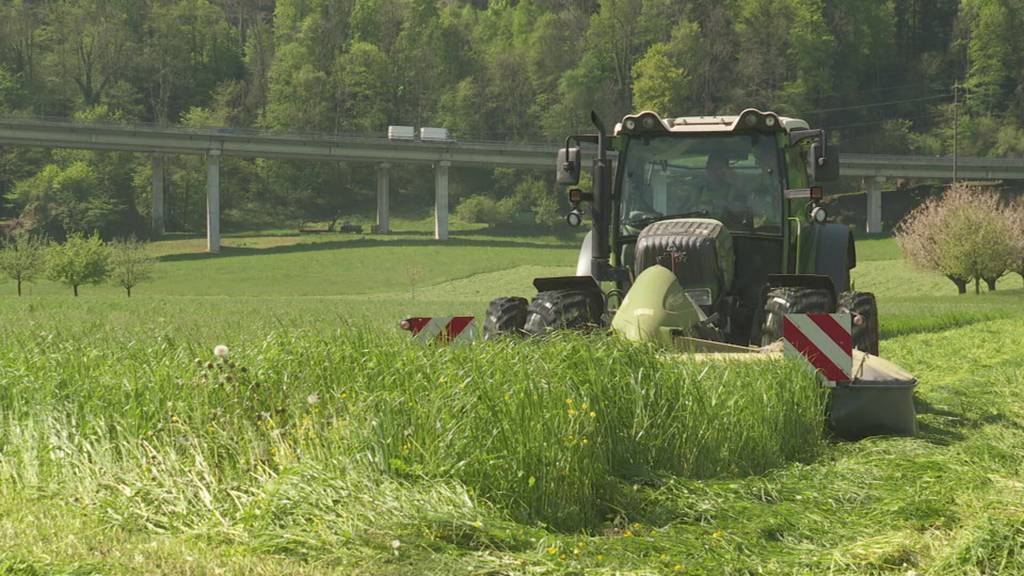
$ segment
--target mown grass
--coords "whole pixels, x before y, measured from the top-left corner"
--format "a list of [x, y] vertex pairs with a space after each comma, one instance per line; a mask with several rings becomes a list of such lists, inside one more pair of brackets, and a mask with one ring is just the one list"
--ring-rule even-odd
[[[62, 295], [0, 300], [0, 573], [491, 574], [549, 573], [642, 574], [1024, 574], [1024, 421], [1023, 292], [1014, 276], [994, 294], [955, 296], [952, 285], [892, 260], [892, 246], [874, 240], [877, 258], [863, 260], [856, 273], [857, 286], [878, 292], [882, 313], [883, 353], [918, 375], [919, 438], [833, 443], [822, 437], [821, 398], [799, 370], [785, 364], [701, 366], [597, 337], [438, 350], [413, 346], [396, 335], [392, 323], [408, 313], [479, 312], [493, 293], [528, 293], [529, 275], [558, 267], [499, 269], [484, 261], [467, 277], [425, 281], [413, 299], [408, 286], [381, 279], [374, 295], [286, 296], [296, 280], [270, 276], [263, 296], [88, 295], [76, 300]], [[188, 277], [205, 280], [222, 272], [204, 259], [180, 261]], [[254, 278], [273, 253], [235, 257]], [[209, 351], [220, 342], [232, 347], [232, 366], [217, 367]], [[494, 248], [491, 258], [537, 248]]]
[[[439, 243], [426, 233], [407, 232], [388, 235], [300, 235], [284, 231], [280, 234], [226, 237], [221, 255], [205, 254], [205, 239], [171, 239], [152, 243], [150, 249], [159, 259], [153, 280], [137, 287], [132, 293], [139, 296], [270, 297], [295, 296], [317, 297], [353, 295], [410, 294], [417, 289], [489, 273], [498, 274], [519, 266], [547, 267], [570, 270], [574, 267], [580, 240], [546, 236], [522, 236], [492, 233], [486, 230], [456, 230], [448, 242]], [[25, 286], [25, 293], [32, 296], [71, 295], [71, 288], [43, 279]], [[123, 295], [123, 290], [113, 284], [81, 287], [82, 297]], [[0, 279], [0, 294], [15, 294], [15, 284], [5, 277]]]

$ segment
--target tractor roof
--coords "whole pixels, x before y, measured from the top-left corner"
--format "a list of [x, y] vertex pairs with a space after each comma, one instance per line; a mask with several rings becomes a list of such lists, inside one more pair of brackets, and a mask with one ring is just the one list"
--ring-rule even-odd
[[625, 130], [623, 125], [632, 119], [632, 126], [639, 126], [637, 121], [646, 116], [653, 116], [662, 126], [655, 125], [647, 129], [656, 127], [655, 131], [661, 132], [682, 133], [730, 132], [742, 127], [740, 123], [741, 118], [752, 115], [762, 119], [771, 116], [778, 120], [773, 126], [775, 130], [781, 129], [787, 132], [795, 130], [804, 130], [809, 129], [809, 124], [804, 120], [795, 118], [780, 116], [772, 112], [763, 112], [753, 109], [747, 109], [737, 115], [711, 116], [693, 116], [669, 118], [663, 118], [652, 112], [647, 111], [624, 118], [622, 122], [617, 123], [614, 130], [615, 134], [632, 132], [627, 126]]

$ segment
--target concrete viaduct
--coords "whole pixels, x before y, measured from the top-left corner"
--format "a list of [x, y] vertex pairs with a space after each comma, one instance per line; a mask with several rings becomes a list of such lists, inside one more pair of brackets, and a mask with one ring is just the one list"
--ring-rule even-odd
[[[157, 232], [163, 232], [164, 194], [163, 154], [205, 155], [207, 163], [207, 229], [208, 251], [216, 253], [220, 248], [220, 162], [224, 156], [373, 163], [377, 165], [377, 229], [384, 234], [389, 231], [389, 192], [390, 168], [397, 164], [424, 164], [433, 166], [435, 175], [435, 239], [446, 240], [448, 236], [448, 181], [450, 167], [503, 167], [554, 170], [556, 146], [454, 141], [404, 141], [369, 137], [278, 134], [247, 130], [225, 129], [192, 130], [164, 127], [84, 124], [17, 119], [0, 119], [0, 145], [121, 151], [152, 154], [153, 189], [152, 224]], [[948, 157], [873, 155], [847, 153], [842, 155], [841, 170], [843, 176], [864, 177], [867, 182], [867, 232], [881, 232], [881, 190], [885, 178], [953, 178], [953, 159]], [[1024, 159], [960, 158], [957, 163], [957, 177], [971, 179], [1024, 179]]]

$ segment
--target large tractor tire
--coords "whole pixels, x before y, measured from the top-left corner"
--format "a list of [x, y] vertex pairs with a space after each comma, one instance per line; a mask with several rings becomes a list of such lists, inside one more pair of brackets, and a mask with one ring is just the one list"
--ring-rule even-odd
[[876, 299], [872, 293], [851, 291], [840, 293], [838, 307], [839, 312], [851, 313], [852, 319], [852, 338], [854, 347], [869, 354], [878, 355], [879, 351], [879, 322]]
[[529, 303], [524, 297], [500, 297], [491, 301], [486, 312], [483, 328], [483, 334], [485, 341], [504, 335], [523, 335]]
[[600, 293], [592, 293], [576, 290], [567, 289], [539, 292], [533, 299], [529, 306], [524, 329], [527, 334], [537, 336], [545, 334], [553, 330], [572, 329], [579, 330], [599, 325], [604, 306]]
[[764, 308], [764, 318], [761, 330], [761, 346], [767, 346], [782, 338], [783, 332], [783, 317], [787, 314], [830, 313], [834, 311], [834, 298], [832, 292], [826, 289], [799, 287], [781, 287], [772, 289], [768, 293]]

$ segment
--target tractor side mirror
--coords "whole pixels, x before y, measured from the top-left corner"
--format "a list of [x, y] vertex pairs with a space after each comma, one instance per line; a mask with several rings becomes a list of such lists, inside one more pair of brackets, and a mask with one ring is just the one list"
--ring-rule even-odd
[[559, 150], [556, 169], [557, 181], [558, 185], [575, 185], [579, 183], [581, 172], [581, 152], [579, 147], [566, 147]]
[[809, 174], [813, 182], [829, 182], [837, 180], [840, 174], [839, 146], [833, 143], [827, 147], [827, 155], [821, 142], [814, 142], [811, 146], [808, 155], [808, 164]]

